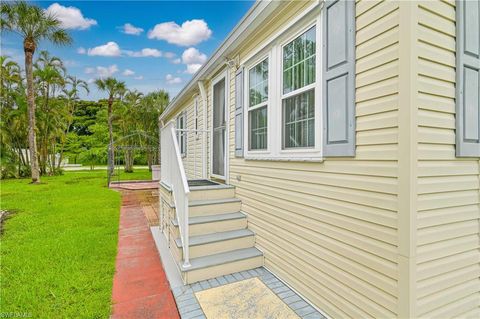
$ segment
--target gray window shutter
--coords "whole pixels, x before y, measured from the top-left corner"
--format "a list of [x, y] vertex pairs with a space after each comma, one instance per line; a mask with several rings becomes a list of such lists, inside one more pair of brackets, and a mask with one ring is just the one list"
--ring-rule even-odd
[[460, 0], [456, 2], [456, 39], [457, 43], [456, 56], [456, 134], [456, 155], [464, 157], [480, 157], [480, 57], [480, 1], [466, 1]]
[[235, 83], [235, 157], [244, 157], [243, 146], [243, 120], [244, 98], [244, 92], [243, 69], [244, 68], [240, 67], [236, 74]]
[[323, 148], [324, 156], [355, 156], [355, 2], [342, 0], [326, 0], [323, 12], [323, 49], [322, 81], [323, 97], [322, 103], [323, 117]]

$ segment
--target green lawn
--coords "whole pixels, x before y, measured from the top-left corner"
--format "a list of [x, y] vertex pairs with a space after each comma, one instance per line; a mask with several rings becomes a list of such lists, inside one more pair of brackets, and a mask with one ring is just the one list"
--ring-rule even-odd
[[[27, 314], [35, 318], [108, 318], [110, 313], [112, 285], [116, 252], [120, 201], [120, 194], [106, 188], [106, 171], [83, 171], [81, 172], [66, 172], [64, 176], [42, 177], [42, 185], [30, 185], [28, 180], [13, 180], [1, 181], [1, 209], [15, 212], [4, 224], [4, 231], [1, 237], [1, 267], [0, 272], [1, 288], [0, 313], [14, 312]], [[151, 178], [149, 171], [139, 171], [135, 173], [120, 175], [129, 179]]]
[[[133, 173], [126, 173], [122, 170], [120, 170], [119, 176], [121, 181], [122, 180], [151, 180], [152, 176], [152, 173], [147, 169], [135, 169]], [[117, 176], [113, 176], [111, 181], [116, 181], [118, 180]]]

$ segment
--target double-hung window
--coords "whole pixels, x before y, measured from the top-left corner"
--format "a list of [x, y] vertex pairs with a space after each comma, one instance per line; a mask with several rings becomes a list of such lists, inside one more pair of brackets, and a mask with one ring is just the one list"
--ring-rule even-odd
[[283, 77], [282, 90], [282, 149], [297, 148], [310, 148], [315, 146], [315, 114], [316, 52], [316, 31], [314, 26], [287, 44], [282, 49], [282, 73]]
[[182, 112], [177, 118], [176, 122], [177, 132], [177, 139], [182, 157], [186, 156], [187, 148], [187, 132], [185, 131], [186, 127], [186, 116], [185, 112]]
[[246, 63], [245, 95], [246, 101], [244, 109], [247, 122], [244, 126], [246, 132], [244, 146], [246, 150], [245, 157], [251, 159], [297, 160], [303, 161], [308, 160], [316, 161], [322, 160], [321, 151], [322, 140], [321, 135], [322, 127], [320, 103], [321, 99], [319, 69], [321, 64], [319, 51], [320, 35], [319, 27], [320, 23], [319, 17], [313, 17], [309, 24], [298, 25], [282, 34], [275, 39], [250, 58]]
[[249, 150], [263, 150], [267, 149], [268, 134], [267, 130], [268, 96], [268, 57], [248, 70], [248, 130], [249, 134], [248, 143]]
[[279, 29], [239, 63], [245, 66], [237, 72], [237, 78], [242, 85], [236, 83], [236, 92], [241, 89], [243, 100], [237, 104], [236, 118], [243, 113], [245, 120], [238, 132], [244, 131], [242, 147], [236, 147], [236, 153], [242, 154], [247, 160], [323, 161], [325, 156], [355, 156], [355, 4], [351, 1], [324, 1], [321, 7], [320, 2], [313, 3], [298, 17]]

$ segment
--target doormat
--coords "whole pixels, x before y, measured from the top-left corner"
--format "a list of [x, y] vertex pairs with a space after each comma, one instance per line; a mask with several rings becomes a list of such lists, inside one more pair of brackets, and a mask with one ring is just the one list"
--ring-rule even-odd
[[224, 318], [241, 319], [263, 318], [294, 319], [300, 318], [285, 303], [258, 278], [249, 279], [197, 292], [195, 294], [206, 317], [210, 319]]

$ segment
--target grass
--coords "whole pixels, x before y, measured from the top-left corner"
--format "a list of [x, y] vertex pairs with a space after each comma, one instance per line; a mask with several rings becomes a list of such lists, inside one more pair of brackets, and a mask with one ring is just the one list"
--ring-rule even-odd
[[[111, 296], [116, 254], [120, 201], [120, 194], [105, 187], [106, 181], [105, 171], [82, 171], [80, 172], [66, 172], [63, 176], [43, 177], [41, 185], [30, 185], [28, 180], [12, 180], [2, 181], [0, 193], [1, 209], [13, 211], [12, 215], [5, 221], [3, 234], [1, 235], [0, 304], [0, 314], [13, 312], [41, 318], [108, 318], [110, 314]], [[129, 174], [121, 174], [121, 178], [138, 179], [149, 177], [151, 173], [140, 171]]]
[[[134, 169], [134, 172], [130, 173], [126, 173], [122, 170], [120, 170], [119, 177], [120, 175], [120, 180], [151, 180], [152, 176], [152, 173], [147, 169]], [[113, 176], [111, 181], [116, 181], [118, 180], [117, 176]], [[117, 171], [114, 172], [117, 173]]]

